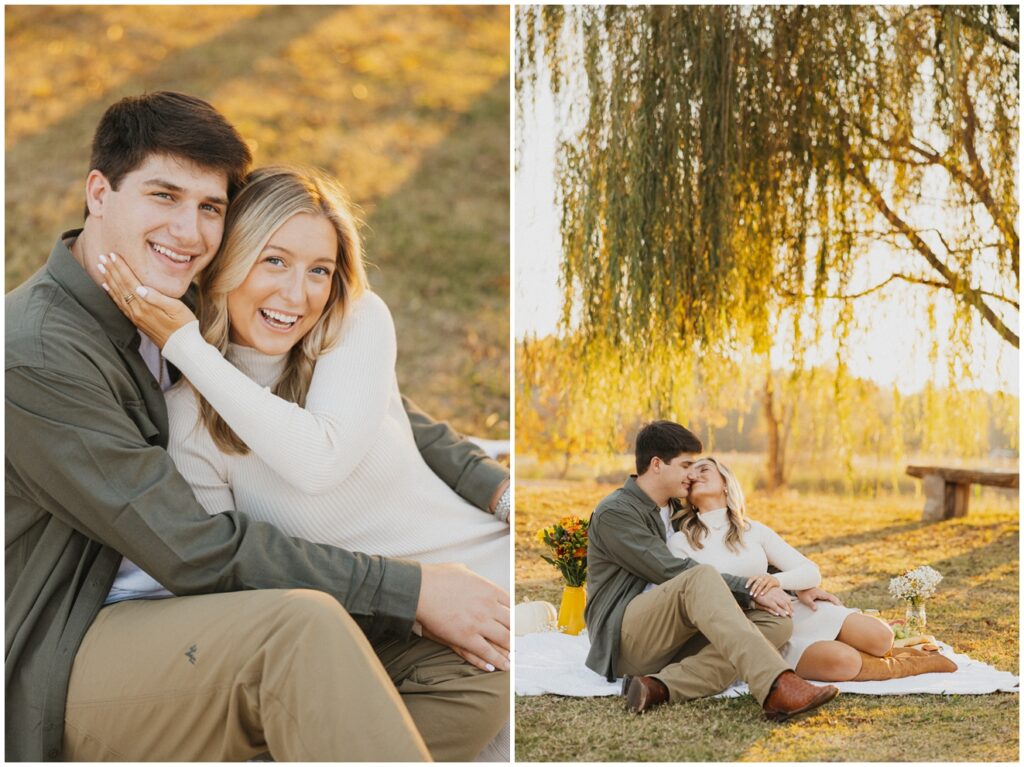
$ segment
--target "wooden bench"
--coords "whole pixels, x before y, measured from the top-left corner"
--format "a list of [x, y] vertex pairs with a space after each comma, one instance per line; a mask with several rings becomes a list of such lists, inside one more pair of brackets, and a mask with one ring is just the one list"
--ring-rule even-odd
[[906, 471], [907, 475], [922, 478], [925, 495], [925, 502], [922, 520], [935, 521], [966, 516], [968, 512], [969, 492], [972, 483], [1007, 488], [1019, 488], [1019, 472], [969, 469], [931, 466], [908, 466]]

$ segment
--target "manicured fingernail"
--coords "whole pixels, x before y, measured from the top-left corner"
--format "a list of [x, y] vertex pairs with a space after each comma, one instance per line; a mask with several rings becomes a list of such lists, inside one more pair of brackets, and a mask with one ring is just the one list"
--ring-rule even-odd
[[98, 269], [102, 274], [106, 274], [106, 269], [102, 262], [98, 265]]
[[112, 252], [110, 255], [110, 258], [112, 262], [116, 262], [116, 254]]
[[495, 671], [495, 667], [492, 664], [489, 663], [485, 664], [485, 667], [488, 672], [492, 672]]
[[99, 257], [99, 262], [104, 265], [107, 261], [107, 260], [105, 255], [101, 254]]
[[101, 287], [106, 291], [109, 292], [109, 288], [107, 284], [105, 283], [101, 283]]
[[144, 298], [148, 294], [148, 290], [146, 287], [139, 285], [135, 291], [138, 296]]

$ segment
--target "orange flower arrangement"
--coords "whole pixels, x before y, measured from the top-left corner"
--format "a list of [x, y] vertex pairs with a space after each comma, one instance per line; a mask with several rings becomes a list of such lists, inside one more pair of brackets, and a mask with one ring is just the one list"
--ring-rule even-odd
[[585, 583], [587, 566], [587, 530], [589, 522], [574, 516], [566, 516], [553, 525], [539, 529], [536, 535], [538, 541], [547, 545], [553, 552], [552, 556], [540, 555], [544, 560], [559, 569], [567, 585], [572, 586], [581, 586]]

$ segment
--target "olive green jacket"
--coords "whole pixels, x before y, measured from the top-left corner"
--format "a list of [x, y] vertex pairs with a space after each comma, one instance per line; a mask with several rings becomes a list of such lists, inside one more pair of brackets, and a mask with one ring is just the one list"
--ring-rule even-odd
[[[177, 596], [266, 588], [312, 588], [335, 595], [371, 640], [407, 635], [413, 625], [420, 587], [418, 563], [362, 554], [288, 537], [275, 528], [236, 511], [207, 515], [166, 452], [168, 426], [163, 394], [138, 352], [139, 333], [74, 259], [63, 241], [78, 234], [69, 231], [57, 242], [45, 267], [6, 297], [6, 432], [5, 585], [6, 759], [20, 761], [60, 758], [66, 694], [72, 663], [83, 636], [105, 600], [123, 555], [129, 558]], [[508, 473], [452, 431], [407, 404], [418, 446], [429, 466], [467, 500], [485, 509]]]
[[[635, 476], [631, 476], [624, 485], [600, 501], [590, 520], [588, 531], [587, 605], [584, 612], [591, 646], [585, 665], [613, 682], [619, 675], [616, 668], [619, 650], [621, 625], [628, 603], [642, 592], [648, 583], [661, 584], [699, 563], [694, 560], [676, 558], [666, 546], [666, 533], [659, 508], [636, 483]], [[743, 578], [723, 573], [723, 578], [742, 608], [750, 607], [750, 595]]]

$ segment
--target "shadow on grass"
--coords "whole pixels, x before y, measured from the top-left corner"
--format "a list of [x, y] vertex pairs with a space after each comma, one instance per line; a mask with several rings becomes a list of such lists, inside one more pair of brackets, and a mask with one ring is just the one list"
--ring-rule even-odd
[[[947, 586], [956, 585], [960, 579], [994, 571], [1018, 560], [1018, 544], [1016, 535], [1009, 533], [985, 545], [970, 549], [958, 555], [932, 561], [927, 564], [941, 573]], [[887, 591], [890, 577], [885, 576], [874, 580], [861, 583], [856, 588], [836, 593], [842, 599], [855, 595], [882, 593]]]
[[800, 551], [807, 556], [832, 549], [839, 546], [849, 547], [880, 540], [893, 536], [906, 533], [920, 529], [928, 525], [928, 523], [918, 521], [871, 530], [867, 530], [859, 533], [848, 533], [801, 544]]
[[497, 415], [488, 436], [506, 437], [509, 430], [509, 196], [508, 109], [509, 77], [498, 78], [455, 123], [446, 138], [423, 155], [416, 171], [396, 191], [381, 200], [368, 218], [367, 243], [371, 283], [389, 305], [395, 318], [399, 349], [399, 379], [401, 388], [414, 399], [436, 403], [436, 416], [453, 421], [465, 431], [472, 413]]
[[47, 161], [60, 168], [81, 157], [81, 147], [87, 148], [98, 120], [109, 105], [122, 97], [160, 89], [178, 89], [204, 99], [210, 99], [215, 90], [231, 79], [253, 74], [254, 40], [259, 42], [258, 55], [265, 57], [283, 49], [295, 39], [307, 33], [325, 19], [339, 10], [336, 6], [268, 6], [255, 17], [239, 20], [225, 32], [203, 43], [171, 55], [149, 70], [134, 75], [85, 104], [76, 112], [36, 133], [20, 140], [7, 150], [8, 162], [20, 162], [26, 160]]

